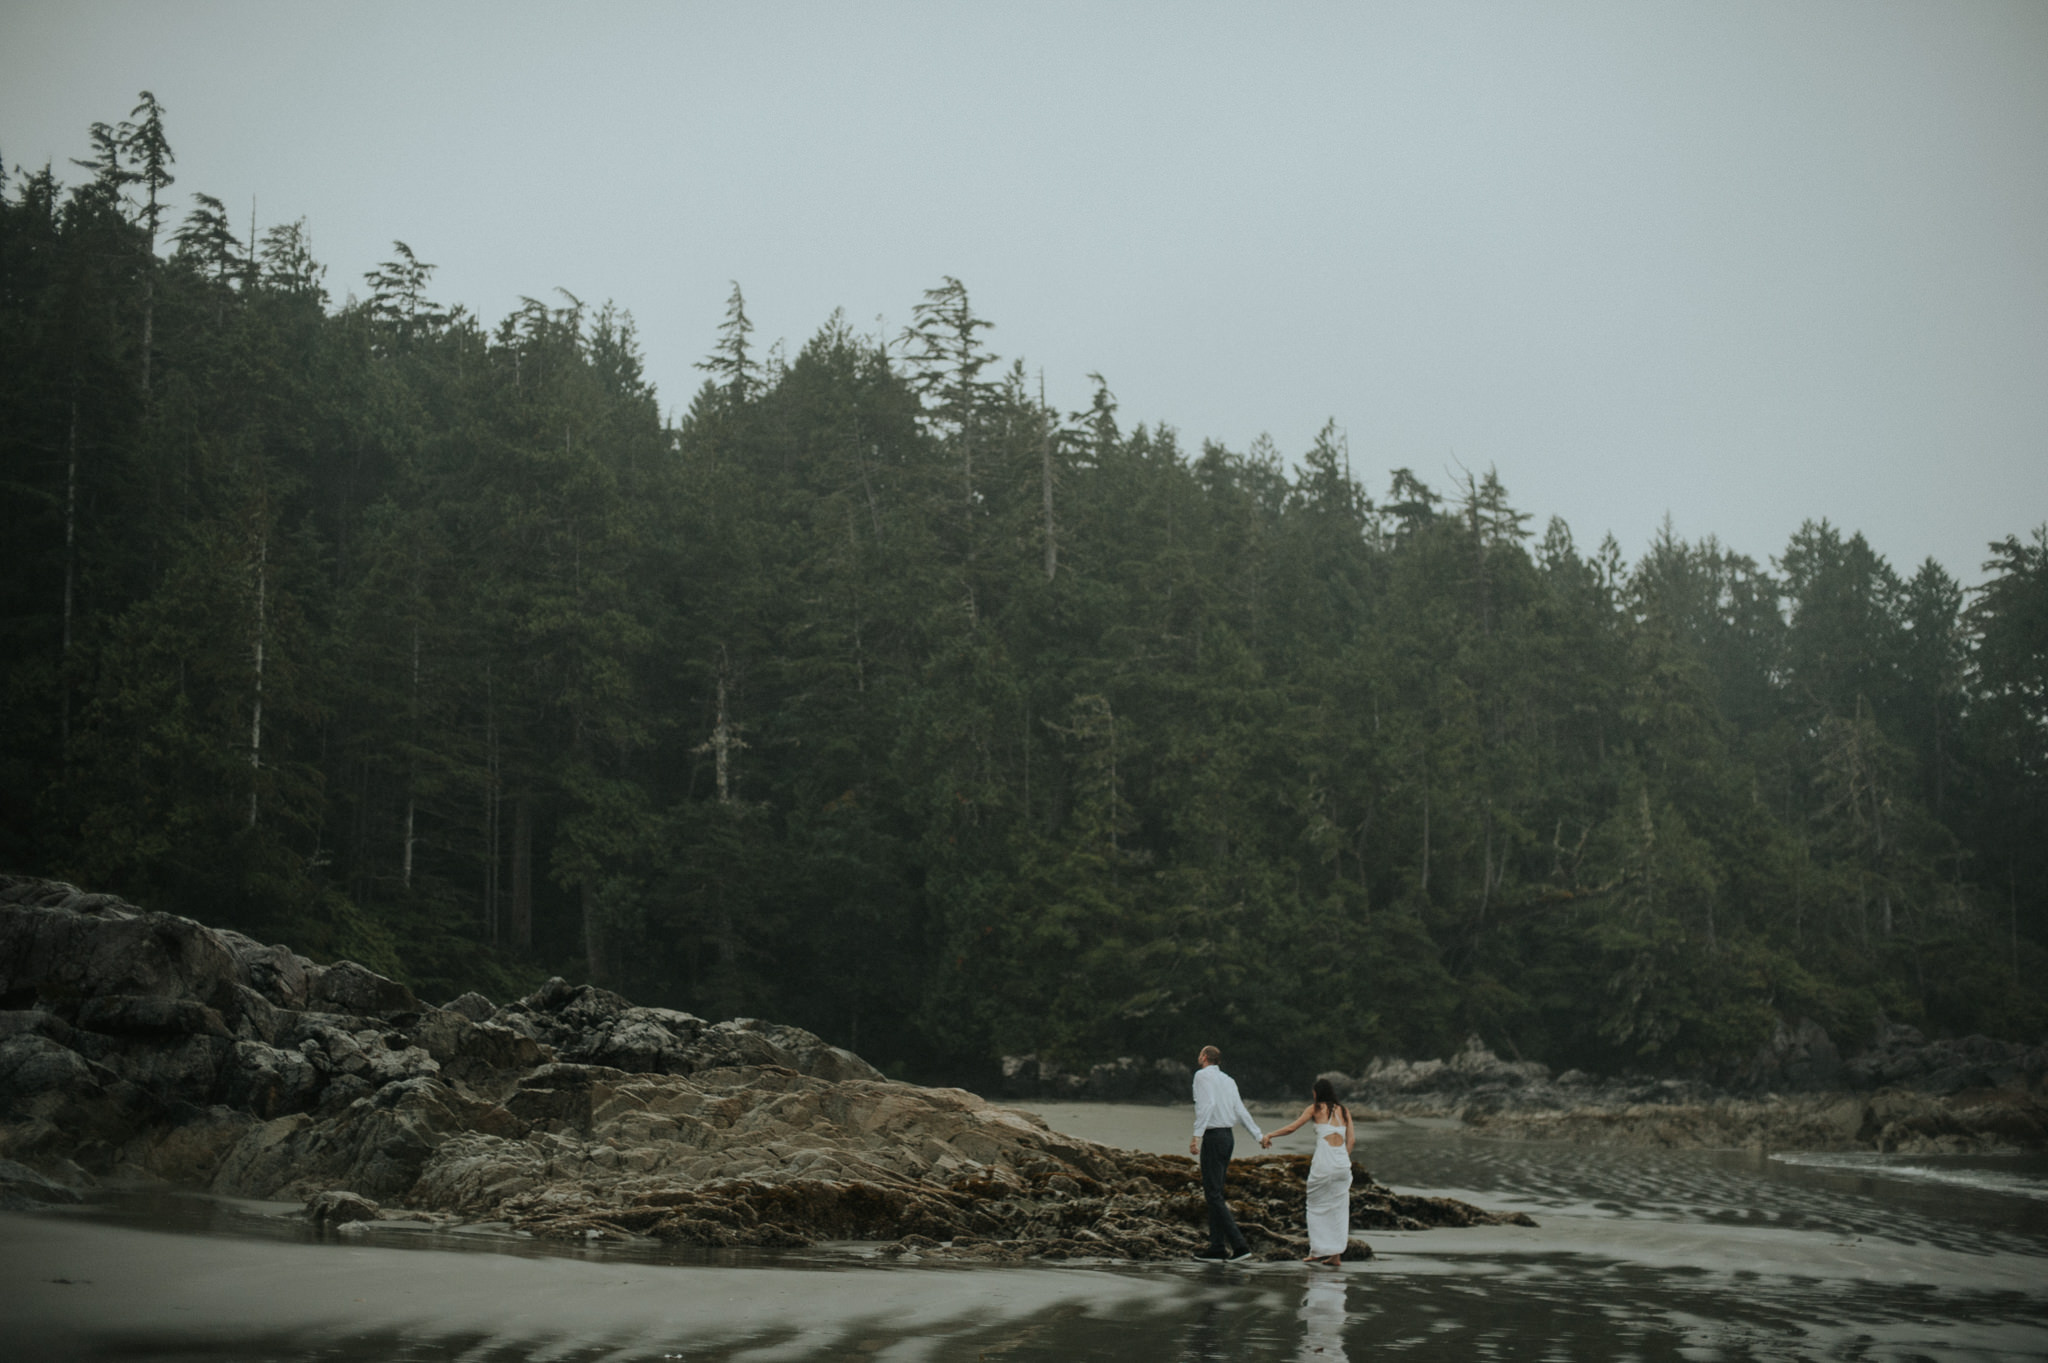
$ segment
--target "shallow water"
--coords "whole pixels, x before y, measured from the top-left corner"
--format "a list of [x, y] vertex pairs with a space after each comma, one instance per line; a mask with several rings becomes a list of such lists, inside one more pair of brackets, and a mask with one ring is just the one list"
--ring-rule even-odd
[[[1293, 1265], [1113, 1264], [1015, 1267], [879, 1260], [860, 1245], [774, 1253], [544, 1245], [511, 1237], [393, 1229], [322, 1239], [270, 1207], [183, 1198], [128, 1200], [58, 1213], [0, 1216], [0, 1354], [9, 1359], [248, 1360], [801, 1360], [1363, 1360], [1367, 1358], [1593, 1360], [2048, 1358], [2048, 1160], [1673, 1152], [1496, 1142], [1470, 1137], [1446, 1122], [1361, 1125], [1358, 1161], [1386, 1184], [1529, 1211], [1540, 1227], [1364, 1234], [1379, 1257], [1338, 1271]], [[1143, 1150], [1185, 1151], [1189, 1121], [1183, 1109], [1049, 1103], [1036, 1108], [1058, 1129]], [[1276, 1147], [1307, 1150], [1306, 1132]]]

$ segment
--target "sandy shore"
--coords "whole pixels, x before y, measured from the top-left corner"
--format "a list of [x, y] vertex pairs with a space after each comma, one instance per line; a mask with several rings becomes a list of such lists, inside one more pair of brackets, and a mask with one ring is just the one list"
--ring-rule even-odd
[[[1850, 1294], [1876, 1302], [1898, 1292], [1993, 1302], [2038, 1297], [2040, 1261], [1865, 1236], [1566, 1212], [1552, 1206], [1540, 1231], [1508, 1227], [1375, 1234], [1376, 1260], [1321, 1274], [1298, 1265], [1090, 1264], [1020, 1267], [888, 1263], [852, 1246], [772, 1256], [763, 1266], [693, 1265], [507, 1252], [479, 1241], [475, 1249], [410, 1247], [388, 1232], [372, 1243], [293, 1243], [233, 1234], [197, 1235], [136, 1228], [72, 1214], [0, 1215], [0, 1335], [11, 1363], [117, 1356], [125, 1361], [315, 1357], [326, 1363], [390, 1358], [563, 1360], [713, 1358], [754, 1363], [812, 1358], [937, 1359], [999, 1357], [1146, 1358], [1146, 1345], [1218, 1317], [1299, 1323], [1310, 1334], [1343, 1327], [1365, 1301], [1397, 1312], [1479, 1300], [1550, 1302], [1643, 1291], [1642, 1283], [1683, 1284], [1693, 1311], [1742, 1292], [1758, 1297]], [[2005, 1324], [1985, 1340], [1996, 1352], [2028, 1337]]]
[[[274, 1217], [285, 1205], [237, 1204], [228, 1234], [176, 1233], [108, 1221], [84, 1210], [0, 1217], [0, 1337], [8, 1363], [118, 1357], [127, 1362], [304, 1358], [336, 1363], [376, 1360], [629, 1360], [966, 1359], [1343, 1359], [1345, 1340], [1459, 1342], [1463, 1357], [1537, 1336], [1603, 1357], [1619, 1328], [1652, 1357], [1684, 1345], [1735, 1357], [1828, 1356], [1854, 1345], [1882, 1358], [2020, 1356], [2048, 1353], [2037, 1239], [1982, 1222], [1942, 1220], [1862, 1193], [1827, 1192], [1823, 1172], [1638, 1152], [1588, 1162], [1585, 1151], [1446, 1141], [1436, 1122], [1391, 1121], [1360, 1126], [1361, 1159], [1412, 1158], [1416, 1149], [1453, 1151], [1447, 1178], [1529, 1174], [1524, 1196], [1485, 1195], [1538, 1212], [1543, 1225], [1374, 1233], [1375, 1260], [1321, 1273], [1296, 1264], [1080, 1263], [1020, 1267], [883, 1259], [870, 1246], [828, 1245], [805, 1251], [690, 1251], [705, 1260], [679, 1262], [662, 1246], [572, 1249], [365, 1224], [338, 1243], [295, 1241]], [[1040, 1103], [1032, 1107], [1064, 1133], [1162, 1153], [1185, 1149], [1187, 1115], [1179, 1107]]]

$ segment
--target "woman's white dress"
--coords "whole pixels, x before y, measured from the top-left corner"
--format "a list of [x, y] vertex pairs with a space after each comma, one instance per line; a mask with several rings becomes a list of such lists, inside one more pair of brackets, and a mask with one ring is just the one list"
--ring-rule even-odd
[[[1306, 1216], [1310, 1255], [1316, 1257], [1341, 1255], [1349, 1245], [1348, 1222], [1349, 1192], [1352, 1180], [1350, 1153], [1344, 1147], [1344, 1126], [1318, 1122], [1314, 1127], [1317, 1139], [1307, 1182]], [[1329, 1139], [1334, 1133], [1338, 1142], [1333, 1146]]]

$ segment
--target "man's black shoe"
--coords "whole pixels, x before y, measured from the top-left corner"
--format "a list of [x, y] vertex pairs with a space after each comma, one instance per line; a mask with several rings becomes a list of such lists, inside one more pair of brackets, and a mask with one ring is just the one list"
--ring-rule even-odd
[[1201, 1260], [1218, 1261], [1226, 1261], [1230, 1256], [1227, 1250], [1212, 1247], [1202, 1249], [1195, 1252], [1194, 1257]]
[[1228, 1262], [1240, 1262], [1248, 1260], [1253, 1257], [1251, 1251], [1248, 1247], [1228, 1255]]

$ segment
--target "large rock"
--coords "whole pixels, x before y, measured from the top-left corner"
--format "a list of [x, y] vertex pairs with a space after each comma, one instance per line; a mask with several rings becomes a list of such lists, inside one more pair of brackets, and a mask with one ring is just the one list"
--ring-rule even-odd
[[317, 1010], [351, 1015], [378, 1016], [419, 1011], [420, 1004], [408, 987], [378, 975], [356, 962], [344, 960], [325, 967], [314, 967], [307, 972], [311, 980], [308, 1007]]
[[126, 1141], [166, 1118], [165, 1105], [150, 1093], [39, 1030], [22, 1029], [0, 1041], [0, 1157], [42, 1164], [85, 1160], [111, 1164]]
[[1503, 1061], [1474, 1038], [1455, 1056], [1442, 1060], [1377, 1059], [1360, 1075], [1326, 1074], [1340, 1097], [1369, 1111], [1406, 1115], [1458, 1117], [1485, 1134], [1501, 1137], [1647, 1146], [1981, 1153], [2048, 1149], [2048, 1050], [1975, 1037], [1929, 1043], [1916, 1030], [1879, 1021], [1871, 1044], [1845, 1062], [1826, 1031], [1809, 1020], [1780, 1020], [1770, 1041], [1732, 1072], [1727, 1091], [1701, 1079], [1589, 1075], [1573, 1070], [1554, 1076], [1540, 1063]]
[[214, 1179], [223, 1160], [237, 1146], [251, 1128], [259, 1124], [252, 1114], [223, 1105], [216, 1105], [186, 1114], [185, 1119], [160, 1130], [139, 1144], [137, 1165], [144, 1171], [162, 1180], [189, 1187], [205, 1187]]
[[746, 1018], [713, 1024], [678, 1010], [636, 1006], [618, 994], [591, 985], [573, 986], [557, 976], [526, 997], [497, 1011], [490, 1020], [542, 1043], [566, 1061], [605, 1066], [633, 1072], [687, 1075], [718, 1068], [777, 1066], [826, 1079], [881, 1078], [880, 1073], [861, 1058], [802, 1029]]
[[2009, 1088], [2036, 1092], [2048, 1084], [2048, 1045], [2025, 1046], [1977, 1035], [1929, 1042], [1913, 1027], [1888, 1022], [1878, 1017], [1870, 1046], [1849, 1060], [1844, 1070], [1849, 1085], [1860, 1090], [1903, 1088], [1935, 1095], [1959, 1094], [1971, 1090]]
[[316, 1105], [326, 1077], [303, 1050], [281, 1050], [256, 1041], [240, 1041], [234, 1046], [233, 1061], [221, 1086], [221, 1100], [226, 1104], [263, 1120], [294, 1112], [308, 1111]]
[[358, 1221], [377, 1219], [380, 1208], [375, 1201], [347, 1191], [330, 1190], [315, 1195], [306, 1201], [305, 1213], [314, 1224], [325, 1227], [333, 1227]]
[[1015, 1099], [1077, 1099], [1085, 1096], [1087, 1076], [1066, 1071], [1057, 1062], [1035, 1054], [1005, 1055], [1001, 1060], [1001, 1089], [1003, 1096]]
[[488, 1021], [497, 1010], [487, 997], [470, 990], [444, 1005], [444, 1011], [462, 1016], [474, 1022]]
[[1830, 1091], [1842, 1088], [1845, 1072], [1840, 1052], [1825, 1029], [1807, 1017], [1793, 1020], [1781, 1016], [1776, 1019], [1772, 1035], [1730, 1079], [1732, 1090], [1748, 1093], [1789, 1093]]
[[243, 984], [271, 1004], [281, 1008], [298, 1009], [308, 1006], [311, 963], [282, 945], [263, 945], [239, 933], [222, 930], [219, 937], [236, 959], [238, 974]]
[[1540, 1062], [1503, 1060], [1474, 1036], [1451, 1058], [1414, 1061], [1388, 1057], [1373, 1060], [1358, 1077], [1332, 1071], [1323, 1074], [1343, 1101], [1380, 1111], [1423, 1116], [1477, 1116], [1524, 1110], [1542, 1111], [1693, 1101], [1705, 1096], [1705, 1087], [1693, 1081], [1631, 1076], [1598, 1079], [1575, 1070], [1556, 1075]]
[[107, 995], [138, 995], [210, 1002], [237, 973], [237, 959], [219, 934], [187, 918], [138, 910], [108, 895], [87, 895], [66, 884], [0, 876], [0, 1002], [9, 1007], [79, 1002]]
[[1001, 1061], [1001, 1090], [1004, 1096], [1019, 1099], [1054, 1099], [1156, 1103], [1178, 1103], [1189, 1101], [1193, 1072], [1185, 1061], [1127, 1056], [1091, 1065], [1085, 1073], [1068, 1071], [1051, 1059], [1032, 1054], [1005, 1056]]
[[24, 1031], [0, 1041], [0, 1111], [18, 1110], [50, 1097], [78, 1093], [99, 1086], [94, 1067], [75, 1051], [35, 1032]]
[[477, 1022], [451, 1008], [427, 1012], [410, 1035], [451, 1077], [490, 1088], [492, 1078], [510, 1071], [524, 1071], [556, 1059], [554, 1051], [525, 1033], [489, 1021]]
[[1099, 1101], [1166, 1103], [1186, 1102], [1192, 1090], [1193, 1070], [1186, 1062], [1164, 1059], [1147, 1062], [1126, 1055], [1114, 1061], [1098, 1063], [1090, 1067], [1086, 1088], [1087, 1097]]
[[9, 1160], [0, 1160], [0, 1211], [22, 1211], [46, 1205], [76, 1203], [81, 1199], [75, 1190], [19, 1163]]

